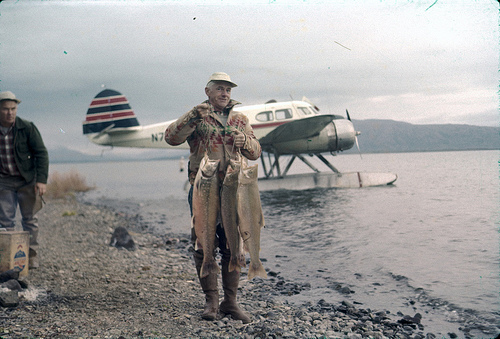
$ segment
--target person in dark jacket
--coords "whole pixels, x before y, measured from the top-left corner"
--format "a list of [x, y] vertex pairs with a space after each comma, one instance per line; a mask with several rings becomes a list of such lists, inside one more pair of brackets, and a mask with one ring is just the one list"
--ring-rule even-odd
[[48, 153], [37, 127], [31, 122], [17, 117], [17, 107], [21, 101], [10, 91], [0, 92], [0, 227], [14, 231], [17, 206], [19, 206], [22, 218], [21, 223], [24, 231], [28, 231], [30, 235], [29, 262], [29, 269], [39, 268], [39, 260], [37, 253], [39, 245], [37, 240], [38, 232], [38, 224], [35, 214], [41, 207], [41, 197], [45, 194], [48, 175], [49, 158]]

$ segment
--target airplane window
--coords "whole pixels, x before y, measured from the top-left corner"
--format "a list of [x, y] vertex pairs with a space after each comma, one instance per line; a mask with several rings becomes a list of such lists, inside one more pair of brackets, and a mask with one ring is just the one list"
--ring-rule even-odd
[[312, 113], [313, 114], [319, 114], [319, 112], [317, 110], [310, 107], [308, 108]]
[[272, 111], [266, 111], [258, 113], [255, 117], [257, 121], [265, 122], [266, 121], [271, 121], [273, 120], [273, 116]]
[[299, 107], [298, 109], [301, 114], [304, 115], [309, 115], [311, 114], [311, 110], [310, 112], [307, 107]]
[[290, 119], [292, 118], [292, 114], [290, 109], [279, 109], [281, 110], [276, 110], [275, 115], [276, 113], [276, 119], [279, 120]]

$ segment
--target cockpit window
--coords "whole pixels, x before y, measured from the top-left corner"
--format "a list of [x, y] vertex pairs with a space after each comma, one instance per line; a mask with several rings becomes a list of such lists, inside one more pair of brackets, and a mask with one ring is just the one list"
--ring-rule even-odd
[[277, 121], [278, 120], [290, 119], [292, 118], [292, 114], [290, 109], [280, 109], [275, 111]]
[[309, 111], [313, 112], [311, 113], [314, 114], [319, 114], [319, 113], [316, 109], [312, 107], [308, 107]]
[[313, 113], [306, 107], [298, 107], [298, 110], [301, 115], [310, 115]]
[[272, 111], [266, 111], [258, 113], [255, 117], [256, 120], [262, 122], [273, 121], [273, 115]]

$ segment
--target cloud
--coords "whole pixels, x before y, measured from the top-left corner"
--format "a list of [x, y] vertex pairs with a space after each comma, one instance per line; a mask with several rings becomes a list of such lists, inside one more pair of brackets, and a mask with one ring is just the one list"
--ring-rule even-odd
[[347, 107], [356, 119], [387, 118], [415, 123], [473, 123], [479, 125], [498, 125], [498, 44], [497, 1], [485, 1], [448, 3], [429, 1], [358, 2], [353, 0], [325, 2], [276, 1], [271, 4], [214, 5], [214, 1], [184, 6], [175, 1], [106, 1], [102, 2], [58, 1], [4, 2], [0, 4], [0, 69], [2, 90], [11, 90], [24, 100], [18, 114], [36, 122], [50, 145], [72, 145], [83, 148], [89, 147], [81, 133], [81, 123], [91, 99], [105, 86], [122, 92], [127, 96], [141, 123], [146, 124], [173, 119], [204, 99], [203, 87], [212, 71], [227, 71], [239, 85], [232, 95], [245, 104], [261, 103], [273, 98], [277, 100], [300, 99], [304, 94], [326, 113], [342, 114]]

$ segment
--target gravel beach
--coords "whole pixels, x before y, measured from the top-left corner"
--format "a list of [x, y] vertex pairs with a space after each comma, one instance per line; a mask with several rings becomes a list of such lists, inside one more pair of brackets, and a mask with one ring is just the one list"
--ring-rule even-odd
[[[242, 273], [238, 298], [240, 305], [253, 319], [249, 325], [227, 318], [222, 318], [215, 321], [205, 321], [200, 318], [204, 301], [189, 250], [190, 244], [188, 239], [171, 238], [143, 232], [137, 221], [107, 209], [67, 199], [68, 200], [49, 200], [38, 216], [40, 224], [40, 269], [29, 271], [29, 276], [22, 281], [29, 286], [20, 292], [18, 306], [0, 307], [0, 338], [345, 338], [435, 338], [435, 334], [427, 333], [417, 317], [392, 314], [386, 310], [360, 309], [347, 302], [334, 305], [321, 302], [297, 306], [280, 302], [276, 296], [299, 293], [309, 287], [286, 281], [273, 271], [268, 272], [270, 278], [265, 280], [257, 278], [249, 282]], [[120, 226], [126, 227], [136, 244], [136, 250], [119, 249], [109, 245], [113, 231]], [[449, 337], [453, 338], [457, 335], [450, 332]]]

